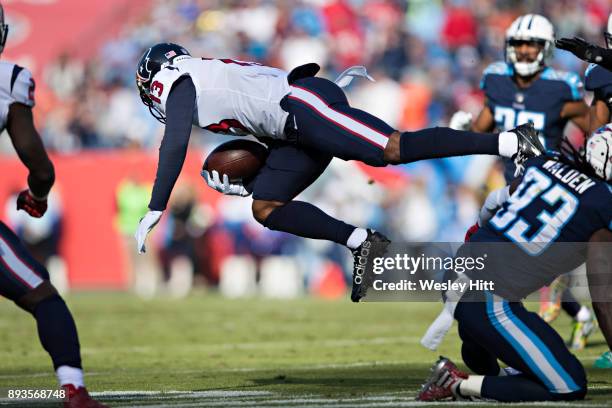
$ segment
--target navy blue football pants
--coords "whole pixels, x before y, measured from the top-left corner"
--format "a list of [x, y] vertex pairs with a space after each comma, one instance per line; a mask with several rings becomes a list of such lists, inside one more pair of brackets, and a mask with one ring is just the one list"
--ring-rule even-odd
[[[54, 368], [65, 365], [81, 368], [80, 347], [75, 323], [71, 314], [63, 299], [58, 294], [50, 294], [49, 296], [41, 300], [30, 310], [37, 323], [39, 338], [43, 347], [49, 354], [53, 362]], [[49, 279], [49, 274], [45, 267], [35, 260], [30, 254], [10, 228], [0, 221], [0, 295], [20, 304], [20, 299]]]
[[383, 121], [368, 113], [351, 107], [343, 91], [334, 83], [324, 78], [310, 77], [296, 81], [292, 86], [292, 93], [282, 101], [281, 105], [290, 115], [288, 119], [288, 130], [293, 138], [290, 143], [284, 142], [269, 142], [270, 154], [265, 164], [253, 184], [253, 199], [288, 202], [311, 184], [323, 173], [334, 156], [346, 160], [358, 160], [374, 166], [384, 166], [383, 154], [388, 138], [395, 130]]
[[47, 270], [31, 256], [29, 252], [24, 248], [19, 239], [3, 222], [0, 222], [0, 295], [12, 300], [16, 301], [33, 289], [49, 278]]
[[[482, 397], [507, 402], [555, 400], [572, 400], [584, 398], [587, 388], [586, 374], [579, 360], [569, 351], [558, 333], [535, 313], [527, 311], [521, 302], [511, 302], [490, 293], [472, 292], [466, 294], [455, 310], [455, 318], [458, 322], [460, 336], [462, 340], [462, 356], [465, 363], [475, 374], [486, 376], [482, 388]], [[498, 376], [500, 368], [498, 364], [498, 360], [522, 372], [520, 376]]]

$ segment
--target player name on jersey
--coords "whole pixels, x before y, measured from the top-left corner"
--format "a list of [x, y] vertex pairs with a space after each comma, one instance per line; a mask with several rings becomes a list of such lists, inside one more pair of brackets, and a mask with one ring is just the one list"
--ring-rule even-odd
[[554, 160], [549, 160], [543, 164], [542, 167], [547, 170], [558, 179], [579, 194], [582, 194], [590, 188], [597, 184], [597, 183], [581, 172], [567, 165]]

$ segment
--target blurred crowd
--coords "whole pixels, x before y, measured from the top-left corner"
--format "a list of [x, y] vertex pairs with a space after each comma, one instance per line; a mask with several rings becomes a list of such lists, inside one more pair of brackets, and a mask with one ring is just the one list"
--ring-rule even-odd
[[[555, 27], [557, 37], [579, 35], [597, 43], [603, 43], [603, 28], [610, 12], [608, 0], [228, 0], [153, 0], [151, 8], [116, 37], [106, 42], [93, 59], [85, 61], [72, 57], [69, 49], [45, 70], [44, 80], [54, 98], [53, 107], [40, 118], [40, 131], [49, 150], [67, 153], [88, 149], [139, 148], [157, 150], [163, 129], [140, 102], [134, 83], [135, 66], [143, 50], [156, 42], [171, 41], [183, 45], [195, 56], [222, 57], [256, 61], [288, 70], [305, 62], [318, 62], [323, 68], [321, 75], [332, 78], [350, 65], [364, 65], [377, 82], [354, 81], [348, 91], [351, 103], [380, 117], [398, 129], [407, 130], [447, 124], [452, 113], [459, 109], [477, 113], [484, 102], [478, 86], [484, 68], [490, 63], [503, 58], [504, 33], [513, 19], [524, 13], [540, 13], [549, 18]], [[488, 157], [470, 157], [419, 163], [390, 170], [388, 174], [371, 175], [363, 171], [351, 171], [354, 165], [335, 160], [330, 169], [316, 184], [304, 193], [304, 198], [349, 222], [380, 228], [393, 238], [414, 241], [440, 240], [461, 241], [466, 228], [474, 221], [484, 190], [502, 183], [497, 163]], [[297, 242], [288, 236], [265, 230], [252, 222], [248, 200], [225, 198], [218, 210], [208, 219], [207, 228], [217, 233], [220, 228], [232, 243], [235, 252], [245, 251], [254, 254], [286, 252], [316, 261], [321, 254], [341, 265], [347, 264], [346, 251], [339, 253], [331, 246], [307, 240]], [[583, 73], [585, 66], [570, 54], [556, 51], [553, 62], [554, 67]], [[207, 150], [224, 140], [200, 130], [193, 130], [191, 146]], [[255, 235], [266, 239], [253, 241]]]

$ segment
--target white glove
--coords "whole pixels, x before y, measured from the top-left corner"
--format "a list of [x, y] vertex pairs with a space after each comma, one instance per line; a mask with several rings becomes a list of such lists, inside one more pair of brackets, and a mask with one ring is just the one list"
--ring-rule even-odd
[[509, 199], [510, 195], [509, 189], [511, 187], [508, 186], [492, 191], [487, 197], [480, 211], [478, 222], [478, 225], [481, 227], [485, 225], [493, 216], [503, 204], [505, 202]]
[[228, 195], [234, 195], [244, 197], [249, 196], [251, 193], [247, 191], [245, 187], [240, 183], [233, 184], [229, 182], [229, 178], [227, 174], [223, 174], [223, 181], [220, 180], [219, 173], [214, 169], [211, 173], [205, 170], [201, 170], [201, 175], [205, 180], [208, 186], [223, 194]]
[[462, 111], [458, 111], [453, 114], [449, 123], [449, 127], [456, 130], [469, 130], [471, 126], [472, 118], [472, 114], [468, 112]]
[[142, 254], [146, 252], [145, 243], [146, 238], [148, 234], [152, 229], [159, 221], [162, 215], [163, 211], [155, 211], [151, 210], [140, 220], [135, 236], [137, 242], [137, 246], [138, 252]]

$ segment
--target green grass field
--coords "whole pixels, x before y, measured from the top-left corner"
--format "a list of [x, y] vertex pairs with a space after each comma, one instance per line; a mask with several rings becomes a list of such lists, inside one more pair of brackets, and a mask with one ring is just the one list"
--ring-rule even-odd
[[[461, 361], [456, 331], [451, 332], [438, 352], [427, 351], [417, 343], [441, 306], [433, 303], [375, 303], [351, 304], [349, 300], [330, 301], [308, 298], [287, 301], [258, 299], [228, 300], [209, 292], [197, 292], [185, 300], [158, 299], [146, 302], [128, 294], [112, 293], [81, 293], [68, 296], [67, 301], [73, 312], [79, 329], [88, 389], [111, 406], [184, 407], [207, 406], [244, 407], [253, 405], [275, 407], [384, 407], [426, 405], [414, 401], [414, 396], [439, 353]], [[34, 320], [7, 301], [0, 301], [0, 388], [51, 388], [56, 386], [49, 359], [38, 342]], [[592, 346], [578, 354], [588, 370], [591, 387], [588, 398], [580, 406], [605, 406], [612, 403], [612, 371], [590, 369], [595, 358], [605, 350], [603, 339], [598, 332], [592, 339]], [[555, 324], [565, 338], [570, 333], [569, 319], [563, 317]], [[537, 404], [556, 407], [571, 404]], [[456, 406], [453, 402], [441, 405]]]

